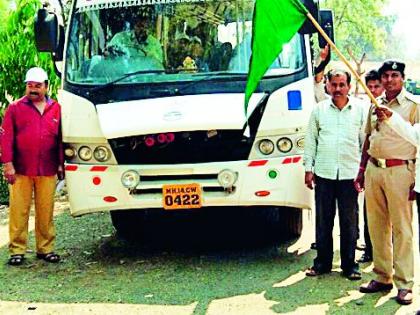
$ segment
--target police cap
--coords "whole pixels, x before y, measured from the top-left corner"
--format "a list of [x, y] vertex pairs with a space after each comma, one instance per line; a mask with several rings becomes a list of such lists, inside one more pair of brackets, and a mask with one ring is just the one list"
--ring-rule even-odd
[[404, 75], [405, 65], [403, 62], [396, 60], [386, 60], [381, 66], [378, 70], [380, 77], [384, 72], [389, 71], [396, 71], [400, 72], [403, 77]]

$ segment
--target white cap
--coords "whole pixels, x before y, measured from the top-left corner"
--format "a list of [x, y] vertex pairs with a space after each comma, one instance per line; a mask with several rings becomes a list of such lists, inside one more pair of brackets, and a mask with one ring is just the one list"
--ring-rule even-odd
[[38, 67], [34, 67], [30, 69], [29, 69], [26, 74], [25, 82], [33, 82], [42, 83], [48, 80], [48, 76], [47, 74], [42, 68]]

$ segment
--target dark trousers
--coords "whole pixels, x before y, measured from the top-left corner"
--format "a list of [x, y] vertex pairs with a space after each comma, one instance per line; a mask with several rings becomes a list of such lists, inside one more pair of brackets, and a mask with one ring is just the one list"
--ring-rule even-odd
[[353, 180], [332, 180], [326, 179], [316, 176], [315, 181], [315, 196], [316, 214], [317, 218], [316, 223], [316, 232], [317, 256], [314, 262], [314, 268], [319, 271], [324, 272], [330, 271], [332, 267], [333, 255], [333, 238], [332, 234], [336, 209], [338, 204], [339, 221], [340, 227], [340, 246], [341, 268], [344, 273], [350, 273], [358, 270], [358, 265], [355, 261], [355, 251], [357, 239], [358, 207], [357, 198], [358, 194], [353, 185]]
[[364, 218], [364, 230], [365, 248], [365, 255], [370, 256], [368, 257], [373, 257], [372, 254], [372, 245], [368, 228], [367, 214], [366, 205], [366, 200], [364, 200], [363, 212]]

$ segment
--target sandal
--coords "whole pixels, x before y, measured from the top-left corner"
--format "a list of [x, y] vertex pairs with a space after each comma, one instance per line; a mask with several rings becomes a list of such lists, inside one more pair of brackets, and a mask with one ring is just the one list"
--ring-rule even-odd
[[311, 267], [307, 269], [305, 273], [307, 277], [308, 276], [310, 277], [314, 277], [324, 274], [328, 273], [330, 272], [326, 271], [319, 270], [314, 267]]
[[354, 271], [350, 273], [343, 273], [343, 277], [344, 276], [348, 279], [354, 281], [361, 280], [362, 278], [362, 276], [360, 272], [358, 271]]
[[11, 255], [7, 263], [12, 266], [17, 266], [22, 264], [25, 258], [24, 259], [24, 255], [20, 254], [14, 254], [16, 255]]
[[58, 263], [60, 260], [60, 256], [57, 254], [53, 252], [45, 254], [36, 253], [38, 254], [36, 255], [38, 259], [42, 259], [47, 262], [52, 263]]

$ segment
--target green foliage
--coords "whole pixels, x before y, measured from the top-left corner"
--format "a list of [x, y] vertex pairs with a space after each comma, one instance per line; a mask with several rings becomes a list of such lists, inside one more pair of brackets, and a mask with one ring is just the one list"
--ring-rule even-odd
[[388, 2], [388, 0], [356, 0], [352, 1], [344, 0], [325, 0], [321, 2], [321, 7], [326, 8], [331, 8], [334, 12], [334, 17], [335, 39], [338, 47], [343, 53], [347, 54], [347, 47], [351, 48], [355, 56], [359, 58], [364, 52], [368, 53], [368, 57], [374, 56], [377, 58], [382, 58], [385, 56], [386, 38], [390, 28], [395, 21], [392, 17], [383, 16], [381, 11]]
[[[6, 97], [6, 94], [10, 95], [12, 99], [18, 99], [24, 94], [25, 88], [24, 79], [26, 71], [31, 67], [36, 66], [44, 68], [49, 74], [51, 95], [54, 97], [59, 83], [59, 79], [54, 72], [54, 66], [50, 54], [37, 52], [34, 39], [34, 20], [37, 10], [41, 7], [41, 3], [37, 0], [18, 0], [16, 4], [16, 9], [10, 9], [10, 1], [0, 0], [0, 41], [2, 44], [0, 48], [0, 118], [2, 118], [5, 110], [9, 103]], [[2, 178], [0, 181], [0, 202], [5, 202], [8, 198], [8, 190], [6, 184]]]
[[7, 16], [9, 13], [11, 4], [9, 0], [0, 0], [0, 33], [5, 27]]
[[0, 203], [1, 205], [8, 204], [9, 202], [9, 194], [8, 185], [5, 179], [4, 179], [2, 171], [0, 171]]

